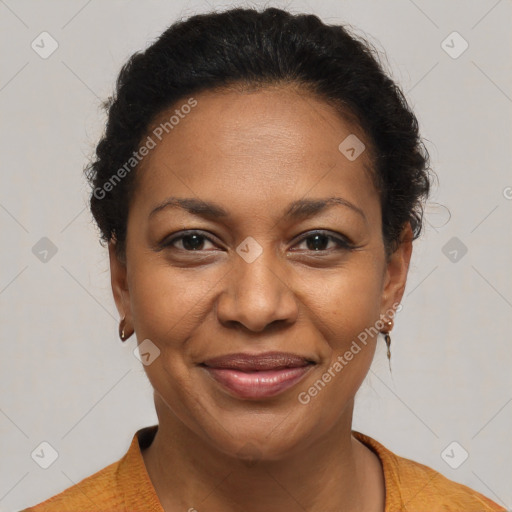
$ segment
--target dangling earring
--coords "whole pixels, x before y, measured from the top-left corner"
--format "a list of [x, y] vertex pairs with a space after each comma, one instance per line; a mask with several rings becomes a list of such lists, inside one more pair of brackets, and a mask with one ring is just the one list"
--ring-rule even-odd
[[385, 332], [384, 334], [387, 347], [387, 356], [390, 361], [391, 354], [390, 349], [391, 340], [389, 332]]
[[133, 333], [133, 332], [127, 335], [127, 334], [125, 331], [125, 316], [123, 316], [123, 317], [119, 324], [119, 336], [122, 342], [123, 342], [130, 337]]
[[379, 331], [384, 335], [385, 341], [387, 348], [387, 357], [389, 361], [390, 370], [391, 372], [391, 367], [390, 362], [391, 354], [390, 349], [391, 339], [390, 334], [389, 334], [393, 327], [393, 320], [388, 320], [390, 321], [386, 322], [386, 326], [389, 328], [385, 331]]

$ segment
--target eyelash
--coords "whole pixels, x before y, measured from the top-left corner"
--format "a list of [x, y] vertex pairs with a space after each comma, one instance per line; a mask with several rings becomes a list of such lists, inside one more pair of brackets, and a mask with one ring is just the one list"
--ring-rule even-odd
[[[307, 251], [314, 253], [330, 252], [333, 250], [353, 250], [357, 247], [344, 238], [328, 234], [329, 232], [322, 230], [317, 230], [308, 233], [307, 235], [299, 239], [296, 244], [300, 244], [316, 235], [323, 235], [337, 244], [337, 249], [309, 250]], [[183, 232], [178, 236], [176, 236], [167, 241], [165, 239], [160, 245], [161, 249], [167, 248], [176, 249], [187, 253], [201, 252], [201, 250], [194, 251], [173, 247], [174, 243], [188, 236], [197, 235], [207, 240], [213, 244], [216, 242], [202, 232], [195, 230], [189, 230], [184, 232]]]

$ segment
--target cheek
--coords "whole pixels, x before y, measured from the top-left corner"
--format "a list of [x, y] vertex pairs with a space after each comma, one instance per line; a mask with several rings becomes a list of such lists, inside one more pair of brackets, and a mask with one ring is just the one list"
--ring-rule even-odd
[[353, 339], [357, 338], [360, 333], [365, 332], [379, 319], [382, 289], [381, 284], [380, 272], [376, 265], [363, 261], [372, 259], [364, 255], [341, 268], [324, 275], [318, 274], [319, 277], [303, 279], [305, 284], [302, 291], [302, 299], [306, 307], [306, 316], [310, 311], [314, 320], [332, 349], [338, 352], [344, 352]]
[[[339, 306], [343, 311], [330, 318], [329, 330], [326, 334], [325, 355], [323, 364], [317, 368], [306, 384], [298, 389], [296, 397], [298, 412], [302, 417], [314, 419], [316, 435], [320, 436], [329, 432], [351, 405], [356, 394], [367, 375], [373, 359], [376, 345], [375, 339], [364, 330], [372, 323], [371, 309], [362, 310], [349, 302], [344, 306]], [[368, 301], [362, 303], [368, 308]]]
[[130, 277], [130, 297], [133, 320], [138, 342], [148, 339], [158, 347], [159, 354], [152, 362], [143, 368], [152, 386], [165, 400], [165, 405], [187, 422], [195, 403], [189, 396], [194, 388], [184, 347], [188, 339], [200, 322], [197, 312], [205, 297], [205, 283], [200, 279], [194, 279], [193, 274], [179, 269], [173, 269], [160, 258], [154, 258], [142, 254], [138, 259], [132, 257], [133, 267]]
[[208, 299], [208, 290], [215, 284], [192, 269], [173, 269], [161, 259], [146, 258], [137, 262], [130, 277], [130, 297], [134, 326], [138, 336], [142, 339], [148, 338], [153, 340], [158, 345], [165, 345], [170, 343], [174, 340], [183, 340], [197, 324]]
[[[366, 376], [374, 356], [378, 332], [374, 327], [380, 313], [381, 285], [379, 266], [373, 264], [370, 255], [360, 254], [359, 260], [349, 264], [318, 282], [316, 287], [310, 287], [304, 292], [308, 298], [306, 315], [311, 314], [310, 320], [315, 321], [315, 327], [321, 334], [325, 341], [322, 346], [323, 364], [308, 383], [313, 385], [298, 391], [304, 393], [302, 401], [298, 395], [299, 402], [311, 404], [318, 414], [333, 418], [340, 412], [339, 408], [354, 396]], [[326, 403], [339, 405], [332, 410], [322, 410]]]

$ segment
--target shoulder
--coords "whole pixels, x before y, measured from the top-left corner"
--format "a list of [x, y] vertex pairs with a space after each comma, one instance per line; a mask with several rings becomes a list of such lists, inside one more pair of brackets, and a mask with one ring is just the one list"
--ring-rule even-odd
[[123, 509], [123, 498], [118, 489], [116, 476], [121, 461], [117, 461], [89, 476], [58, 494], [32, 507], [25, 509], [20, 512], [57, 512], [73, 510], [93, 510], [99, 512], [102, 505], [107, 506], [109, 510]]
[[384, 471], [386, 491], [386, 512], [426, 510], [433, 512], [506, 512], [506, 509], [480, 493], [464, 485], [449, 479], [437, 471], [425, 465], [407, 458], [396, 455], [376, 440], [359, 432], [353, 431], [354, 437], [371, 449], [379, 456]]
[[397, 457], [397, 473], [405, 487], [402, 491], [402, 498], [409, 510], [415, 510], [415, 505], [429, 505], [429, 511], [435, 512], [439, 511], [476, 512], [506, 512], [506, 509], [482, 494], [462, 484], [449, 479], [439, 472], [427, 466], [403, 457]]
[[68, 512], [72, 511], [89, 512], [108, 512], [124, 510], [142, 510], [163, 512], [145, 467], [141, 451], [152, 443], [158, 424], [140, 429], [134, 434], [128, 451], [117, 461], [107, 466], [54, 496], [34, 506], [27, 508], [20, 512]]
[[27, 508], [20, 512], [68, 512], [72, 511], [89, 512], [109, 512], [123, 510], [153, 510], [162, 511], [146, 470], [142, 456], [141, 450], [150, 444], [159, 426], [153, 425], [138, 430], [133, 436], [128, 451], [118, 460], [82, 480], [58, 494], [34, 506]]

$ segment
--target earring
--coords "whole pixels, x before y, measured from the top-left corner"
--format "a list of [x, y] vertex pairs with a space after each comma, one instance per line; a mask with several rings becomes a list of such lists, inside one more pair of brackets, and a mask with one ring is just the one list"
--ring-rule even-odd
[[380, 331], [384, 336], [387, 348], [387, 357], [390, 362], [391, 353], [390, 350], [391, 339], [390, 334], [389, 334], [393, 327], [393, 322], [394, 321], [390, 320], [386, 322], [386, 326], [389, 328], [385, 331]]
[[119, 336], [122, 342], [123, 342], [130, 337], [133, 333], [133, 332], [127, 335], [127, 334], [125, 331], [125, 317], [126, 319], [125, 315], [121, 321], [120, 320], [119, 327]]
[[390, 360], [391, 354], [390, 349], [391, 339], [388, 331], [384, 333], [385, 340], [387, 347], [387, 354], [388, 360]]

